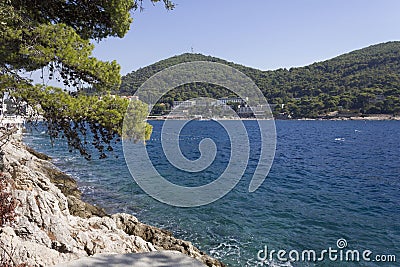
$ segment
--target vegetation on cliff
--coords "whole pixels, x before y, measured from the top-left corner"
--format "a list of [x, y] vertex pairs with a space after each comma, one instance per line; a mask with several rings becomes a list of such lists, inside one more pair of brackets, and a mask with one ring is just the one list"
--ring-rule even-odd
[[[249, 76], [263, 92], [270, 104], [279, 104], [274, 112], [290, 114], [293, 118], [306, 117], [315, 117], [334, 111], [342, 112], [396, 114], [400, 114], [400, 42], [388, 42], [371, 46], [336, 57], [332, 59], [302, 67], [269, 71], [264, 71], [243, 66], [214, 57], [188, 53], [166, 59], [132, 72], [122, 78], [122, 83], [119, 89], [119, 93], [125, 95], [133, 94], [144, 81], [159, 71], [180, 63], [195, 61], [208, 61], [221, 63], [234, 67]], [[193, 83], [178, 87], [164, 96], [161, 102], [171, 104], [176, 100], [185, 100], [197, 97], [207, 97], [218, 98], [233, 95], [228, 90], [211, 84]]]

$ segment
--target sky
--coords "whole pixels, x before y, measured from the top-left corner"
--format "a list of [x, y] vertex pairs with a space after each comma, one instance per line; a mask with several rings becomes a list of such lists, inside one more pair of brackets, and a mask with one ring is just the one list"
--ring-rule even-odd
[[94, 56], [102, 60], [116, 60], [121, 66], [121, 72], [124, 74], [175, 55], [191, 52], [192, 47], [194, 52], [217, 57], [247, 66], [265, 70], [303, 66], [371, 45], [383, 42], [400, 40], [400, 0], [252, 0], [248, 1], [230, 0], [172, 0], [177, 5], [173, 11], [167, 11], [161, 2], [154, 5], [148, 0], [144, 0], [144, 12], [133, 12], [134, 20], [129, 31], [124, 38], [109, 38], [95, 44]]

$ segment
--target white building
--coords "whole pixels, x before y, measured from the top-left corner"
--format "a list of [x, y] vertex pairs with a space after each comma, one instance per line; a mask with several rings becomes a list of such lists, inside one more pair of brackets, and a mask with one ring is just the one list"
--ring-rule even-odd
[[219, 98], [218, 100], [218, 104], [225, 104], [225, 105], [229, 103], [237, 103], [242, 104], [249, 99], [244, 100], [241, 98], [231, 98], [225, 97], [223, 98]]
[[11, 131], [15, 134], [22, 134], [23, 127], [25, 122], [25, 115], [28, 115], [28, 113], [33, 112], [32, 108], [25, 102], [17, 104], [14, 98], [10, 97], [9, 93], [5, 92], [1, 100], [0, 119], [0, 131], [4, 132]]
[[187, 107], [191, 107], [195, 105], [196, 105], [196, 101], [186, 100], [188, 101], [174, 101], [173, 104], [173, 108], [177, 108], [179, 106], [180, 108]]
[[259, 115], [260, 116], [264, 116], [269, 113], [269, 111], [268, 106], [264, 105], [258, 105], [254, 107], [253, 106], [253, 110], [250, 106], [243, 106], [239, 107], [238, 111], [238, 115], [245, 117], [255, 116]]

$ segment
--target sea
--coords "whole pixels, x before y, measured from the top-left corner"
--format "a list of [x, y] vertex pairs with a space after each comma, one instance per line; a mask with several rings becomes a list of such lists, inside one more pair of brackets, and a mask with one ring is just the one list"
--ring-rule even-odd
[[[219, 259], [228, 266], [400, 266], [400, 121], [276, 121], [276, 149], [274, 161], [267, 177], [261, 186], [254, 192], [250, 193], [248, 187], [257, 164], [261, 145], [256, 121], [243, 121], [250, 138], [250, 156], [244, 175], [235, 187], [223, 197], [208, 205], [186, 208], [171, 206], [160, 202], [147, 195], [132, 178], [124, 158], [121, 143], [117, 143], [106, 159], [87, 161], [76, 152], [70, 152], [64, 139], [60, 139], [52, 143], [42, 126], [29, 127], [23, 138], [29, 146], [50, 156], [56, 166], [77, 180], [85, 200], [105, 208], [108, 213], [124, 212], [135, 215], [142, 222], [169, 230], [177, 237], [191, 242], [200, 249]], [[211, 138], [217, 146], [217, 154], [212, 164], [200, 173], [185, 172], [170, 164], [164, 155], [161, 143], [161, 131], [164, 121], [149, 121], [154, 126], [151, 138], [146, 144], [147, 152], [157, 171], [173, 183], [189, 186], [203, 185], [218, 177], [228, 165], [230, 155], [229, 134], [215, 121], [191, 121], [180, 131], [179, 142], [182, 154], [192, 160], [200, 156], [199, 143], [205, 138]]]

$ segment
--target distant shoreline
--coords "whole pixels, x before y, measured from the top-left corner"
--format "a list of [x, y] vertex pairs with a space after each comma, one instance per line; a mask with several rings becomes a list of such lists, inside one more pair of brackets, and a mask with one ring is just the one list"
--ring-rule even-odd
[[[364, 121], [400, 121], [400, 116], [394, 116], [386, 114], [380, 114], [378, 115], [370, 116], [364, 115], [366, 116], [345, 116], [341, 117], [341, 116], [334, 117], [328, 118], [330, 117], [316, 118], [278, 118], [273, 118], [274, 120], [285, 121]], [[205, 121], [234, 120], [272, 120], [269, 119], [245, 118], [214, 118], [210, 119], [203, 119], [197, 121]], [[192, 117], [192, 119], [188, 118], [173, 118], [169, 119], [164, 116], [153, 116], [147, 120], [153, 121], [152, 120], [156, 121], [175, 120], [198, 120]]]

